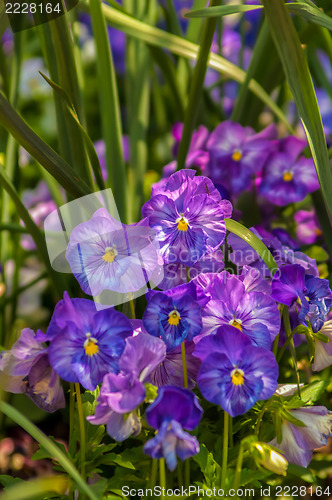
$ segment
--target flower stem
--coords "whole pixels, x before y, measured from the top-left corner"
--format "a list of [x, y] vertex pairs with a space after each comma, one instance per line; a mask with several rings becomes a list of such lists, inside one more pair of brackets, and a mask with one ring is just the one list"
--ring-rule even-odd
[[[163, 458], [159, 459], [159, 466], [160, 482], [160, 486], [162, 489], [162, 498], [165, 498], [164, 492], [166, 489], [166, 477], [165, 464], [165, 460], [166, 459]], [[164, 487], [164, 491], [163, 489]]]
[[152, 489], [155, 487], [157, 479], [158, 465], [158, 460], [156, 459], [152, 459], [151, 475], [150, 482], [150, 488]]
[[134, 300], [132, 298], [130, 301], [130, 308], [132, 319], [136, 319], [135, 310]]
[[183, 373], [184, 387], [187, 388], [188, 388], [188, 381], [187, 366], [186, 355], [185, 346], [185, 342], [183, 341], [181, 345], [182, 364], [183, 369]]
[[189, 488], [190, 484], [190, 458], [188, 458], [184, 463], [184, 480], [185, 488]]
[[229, 415], [225, 410], [224, 413], [224, 419], [223, 440], [223, 445], [222, 466], [221, 485], [221, 489], [225, 489], [225, 486], [227, 474], [228, 450], [228, 446], [229, 426]]
[[[182, 136], [179, 148], [177, 170], [184, 168], [191, 141], [193, 131], [195, 127], [199, 110], [199, 104], [204, 83], [212, 41], [217, 23], [217, 17], [206, 18], [203, 27], [200, 46], [200, 49], [197, 61], [194, 71], [188, 99], [187, 108], [185, 114], [184, 124]], [[220, 5], [220, 0], [211, 0], [209, 4], [211, 7], [214, 6]]]
[[70, 382], [70, 386], [69, 405], [69, 435], [71, 440], [71, 436], [72, 438], [74, 428], [75, 410], [75, 391], [74, 384]]
[[278, 349], [279, 337], [279, 333], [275, 338], [273, 344], [273, 353], [275, 357], [276, 359], [277, 357]]
[[79, 420], [80, 434], [80, 443], [81, 465], [81, 474], [83, 479], [85, 479], [86, 474], [85, 467], [85, 452], [86, 448], [85, 429], [83, 410], [82, 401], [79, 383], [75, 383], [76, 396], [78, 413]]
[[296, 351], [295, 348], [291, 329], [289, 313], [288, 307], [285, 306], [283, 310], [283, 319], [285, 331], [286, 333], [287, 341], [289, 341], [289, 347], [290, 351], [293, 361], [295, 371], [297, 382], [297, 384], [298, 394], [301, 400], [301, 398], [300, 379], [298, 370], [297, 365]]
[[179, 488], [182, 488], [184, 483], [183, 482], [183, 476], [182, 465], [179, 461], [177, 467], [178, 483]]
[[[235, 472], [233, 488], [236, 495], [240, 485], [241, 474], [243, 461], [243, 457], [244, 451], [242, 443], [241, 443], [237, 460]], [[235, 497], [238, 498], [238, 496]]]

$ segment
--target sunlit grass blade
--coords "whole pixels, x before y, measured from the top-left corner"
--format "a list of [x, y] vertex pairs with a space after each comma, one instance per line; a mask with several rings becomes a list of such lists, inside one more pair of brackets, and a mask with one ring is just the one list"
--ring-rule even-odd
[[[142, 22], [107, 5], [102, 4], [102, 8], [107, 22], [129, 35], [140, 39], [148, 43], [168, 50], [175, 54], [179, 55], [186, 58], [196, 60], [199, 49], [198, 45], [178, 36], [171, 34]], [[227, 60], [217, 54], [211, 53], [208, 64], [212, 68], [218, 71], [224, 75], [241, 83], [245, 81], [246, 72]], [[255, 81], [251, 80], [249, 87], [251, 91], [261, 99], [286, 126], [290, 132], [292, 129], [286, 117], [282, 111], [264, 89]], [[82, 0], [79, 5], [84, 11], [89, 11], [87, 0]]]
[[[217, 19], [214, 18], [205, 20], [202, 31], [200, 49], [192, 80], [190, 87], [182, 135], [179, 147], [177, 162], [177, 168], [180, 169], [185, 168], [185, 164], [191, 141], [193, 131], [196, 125], [197, 117], [198, 115], [202, 91], [207, 68], [209, 55], [213, 38], [217, 23]], [[220, 0], [211, 0], [210, 4], [211, 8], [215, 5], [220, 4]]]
[[122, 128], [119, 99], [116, 78], [113, 61], [106, 25], [102, 8], [102, 4], [100, 0], [91, 0], [90, 5], [90, 11], [96, 48], [96, 58], [98, 79], [100, 115], [101, 115], [103, 136], [105, 142], [106, 154], [106, 164], [108, 175], [108, 182], [113, 191], [120, 217], [126, 220], [126, 205], [125, 201], [126, 177], [122, 143]]
[[77, 175], [69, 164], [62, 158], [35, 133], [8, 102], [0, 92], [0, 125], [6, 129], [28, 152], [35, 159], [57, 180], [64, 189], [74, 197], [80, 197], [91, 193], [90, 187]]
[[[45, 75], [40, 72], [40, 73], [47, 82], [59, 96], [61, 96], [63, 102], [67, 110], [73, 121], [82, 135], [83, 140], [85, 144], [97, 183], [100, 190], [104, 190], [105, 186], [99, 161], [98, 156], [94, 147], [93, 143], [88, 134], [84, 128], [81, 124], [79, 120], [76, 112], [65, 91], [59, 86], [54, 82], [53, 82]], [[91, 182], [93, 185], [93, 179], [91, 176]]]
[[234, 234], [238, 236], [251, 246], [255, 250], [265, 263], [272, 275], [273, 275], [278, 268], [277, 264], [271, 253], [264, 243], [253, 233], [243, 225], [232, 219], [225, 219], [225, 222], [227, 230]]
[[17, 409], [2, 401], [0, 403], [0, 410], [9, 418], [13, 420], [16, 424], [20, 426], [34, 438], [44, 448], [57, 460], [62, 467], [75, 482], [81, 491], [87, 495], [92, 500], [98, 500], [97, 496], [86, 482], [82, 478], [77, 470], [65, 454], [39, 429], [21, 413]]
[[185, 17], [191, 18], [210, 17], [216, 17], [234, 14], [251, 11], [264, 8], [263, 6], [257, 5], [239, 5], [227, 5], [215, 6], [202, 9], [194, 10], [190, 11], [185, 14]]
[[263, 0], [267, 20], [286, 75], [287, 80], [304, 127], [315, 164], [319, 180], [326, 203], [332, 217], [332, 179], [325, 137], [321, 118], [316, 96], [308, 66], [299, 38], [291, 18], [284, 4], [278, 0]]
[[36, 498], [40, 498], [49, 493], [56, 493], [61, 495], [65, 494], [68, 487], [68, 480], [66, 476], [62, 475], [57, 476], [43, 477], [28, 481], [23, 481], [20, 483], [7, 488], [6, 491], [0, 494], [0, 500], [35, 500]]

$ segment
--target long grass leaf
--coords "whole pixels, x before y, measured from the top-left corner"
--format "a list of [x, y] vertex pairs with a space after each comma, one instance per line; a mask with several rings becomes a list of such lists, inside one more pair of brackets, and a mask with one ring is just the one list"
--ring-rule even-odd
[[28, 481], [23, 481], [20, 483], [7, 488], [6, 491], [0, 494], [0, 500], [34, 500], [37, 498], [41, 498], [48, 493], [56, 493], [62, 495], [64, 495], [68, 487], [68, 480], [66, 476], [62, 475], [57, 476], [43, 477]]
[[91, 500], [98, 500], [97, 496], [83, 479], [68, 457], [37, 427], [21, 413], [17, 409], [2, 401], [0, 403], [0, 409], [8, 418], [12, 419], [15, 423], [23, 428], [27, 432], [44, 448], [56, 459], [62, 467], [75, 482], [81, 491], [85, 493]]
[[[129, 35], [140, 39], [148, 43], [168, 50], [175, 54], [179, 55], [186, 58], [196, 60], [200, 46], [178, 36], [166, 32], [160, 29], [137, 20], [107, 5], [102, 4], [102, 8], [107, 22]], [[224, 58], [211, 52], [208, 65], [212, 68], [229, 77], [241, 83], [245, 81], [246, 72]], [[255, 81], [251, 80], [249, 87], [251, 91], [261, 99], [286, 126], [290, 132], [292, 128], [283, 112], [275, 103], [264, 89]], [[83, 0], [79, 4], [82, 10], [89, 11], [89, 4], [87, 0]]]
[[257, 5], [222, 5], [220, 6], [215, 6], [202, 9], [194, 10], [187, 12], [184, 17], [192, 18], [196, 18], [205, 17], [205, 18], [212, 17], [216, 17], [223, 16], [245, 12], [249, 12], [255, 10], [264, 8], [263, 6]]
[[284, 4], [278, 0], [263, 0], [265, 8], [266, 16], [274, 42], [278, 51], [285, 73], [286, 77], [306, 133], [308, 141], [315, 164], [318, 177], [326, 203], [332, 217], [332, 180], [331, 171], [321, 117], [314, 88], [306, 59], [297, 33], [291, 18]]

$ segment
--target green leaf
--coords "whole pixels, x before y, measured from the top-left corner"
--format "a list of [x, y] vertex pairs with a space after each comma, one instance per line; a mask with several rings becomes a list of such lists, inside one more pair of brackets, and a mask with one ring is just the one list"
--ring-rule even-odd
[[304, 403], [308, 404], [312, 404], [318, 400], [324, 391], [328, 384], [328, 381], [323, 381], [317, 380], [306, 386], [301, 389], [301, 396]]
[[297, 426], [300, 427], [306, 427], [306, 423], [305, 425], [301, 420], [298, 419], [292, 414], [284, 408], [281, 413], [282, 418], [283, 418], [292, 424]]
[[[129, 35], [137, 38], [149, 44], [166, 49], [173, 53], [186, 58], [196, 60], [200, 46], [183, 38], [169, 33], [140, 21], [103, 3], [102, 8], [107, 22]], [[229, 77], [241, 83], [245, 82], [246, 72], [224, 58], [211, 52], [208, 65], [212, 68]], [[292, 128], [283, 112], [275, 103], [268, 94], [255, 80], [251, 80], [249, 86], [250, 90], [262, 100], [285, 125], [290, 132], [292, 132]], [[89, 12], [89, 2], [86, 0], [82, 0], [79, 5], [82, 10]]]
[[314, 483], [315, 481], [315, 477], [309, 469], [290, 463], [289, 462], [288, 468], [287, 470], [288, 474], [295, 476], [301, 479], [306, 482], [310, 483]]
[[227, 230], [234, 234], [238, 236], [251, 246], [255, 250], [265, 263], [270, 271], [272, 276], [278, 268], [277, 264], [271, 253], [266, 246], [257, 236], [244, 226], [234, 220], [230, 219], [225, 219], [225, 222]]
[[7, 488], [5, 492], [1, 494], [1, 500], [27, 500], [29, 499], [34, 500], [39, 497], [44, 498], [46, 493], [53, 492], [60, 494], [64, 494], [68, 487], [68, 480], [66, 476], [58, 475], [59, 476], [44, 477], [28, 481], [24, 481]]
[[296, 14], [302, 17], [310, 22], [314, 23], [326, 28], [332, 32], [332, 19], [327, 15], [311, 3], [290, 3], [286, 5], [290, 13]]
[[327, 261], [329, 257], [327, 252], [321, 247], [317, 245], [314, 245], [309, 248], [305, 250], [306, 255], [315, 260], [319, 262], [323, 262]]
[[[72, 463], [64, 453], [39, 429], [21, 413], [13, 407], [3, 401], [0, 401], [0, 409], [7, 417], [12, 419], [16, 424], [20, 426], [34, 438], [43, 447], [48, 450], [51, 455], [58, 460], [59, 463], [68, 474], [76, 483], [79, 488], [83, 492], [92, 500], [98, 500], [98, 498], [83, 479]], [[11, 497], [16, 499], [18, 497]]]
[[266, 16], [274, 42], [278, 51], [285, 73], [292, 94], [304, 127], [316, 168], [319, 180], [326, 203], [332, 217], [332, 179], [324, 131], [317, 101], [311, 77], [306, 59], [297, 33], [289, 13], [283, 2], [279, 0], [263, 0]]
[[264, 8], [259, 5], [240, 5], [234, 4], [236, 5], [230, 5], [214, 6], [202, 9], [195, 10], [185, 13], [184, 17], [192, 18], [209, 17], [214, 17], [223, 16], [245, 12], [251, 11]]

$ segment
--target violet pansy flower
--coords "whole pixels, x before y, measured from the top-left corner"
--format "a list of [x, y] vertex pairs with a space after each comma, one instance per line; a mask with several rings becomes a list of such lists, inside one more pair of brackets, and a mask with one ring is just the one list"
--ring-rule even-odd
[[174, 470], [177, 464], [177, 456], [183, 461], [199, 452], [199, 444], [196, 438], [183, 430], [194, 430], [198, 425], [202, 416], [203, 411], [196, 396], [190, 390], [171, 386], [167, 386], [159, 389], [157, 398], [148, 408], [146, 412], [146, 418], [149, 425], [158, 431], [155, 437], [149, 440], [144, 447], [144, 452], [153, 458], [158, 459], [164, 457], [169, 469]]
[[270, 398], [273, 394], [277, 387], [278, 365], [272, 352], [260, 347], [253, 346], [248, 336], [231, 326], [219, 327], [215, 335], [210, 335], [202, 339], [196, 346], [195, 354], [202, 362], [197, 381], [199, 387], [204, 397], [209, 401], [220, 406], [233, 417], [247, 412], [257, 401]]
[[281, 267], [273, 278], [271, 288], [272, 291], [271, 296], [277, 301], [290, 307], [296, 303], [299, 311], [299, 321], [307, 326], [306, 317], [308, 317], [314, 332], [318, 332], [323, 325], [332, 304], [332, 293], [330, 289], [328, 280], [321, 279], [310, 275], [306, 275], [302, 266], [295, 264], [293, 265], [286, 265]]
[[109, 290], [121, 293], [135, 292], [142, 288], [150, 279], [158, 264], [158, 258], [156, 250], [151, 241], [153, 237], [152, 232], [149, 228], [141, 224], [135, 224], [131, 226], [126, 226], [112, 217], [105, 208], [101, 208], [95, 212], [91, 219], [76, 226], [72, 232], [66, 252], [66, 257], [73, 273], [84, 292], [90, 295], [97, 296], [104, 290]]
[[22, 330], [20, 338], [17, 340], [9, 351], [2, 351], [0, 361], [0, 372], [1, 384], [5, 391], [16, 393], [25, 393], [40, 408], [48, 412], [52, 412], [65, 407], [65, 399], [63, 390], [60, 383], [60, 379], [58, 375], [51, 366], [48, 357], [48, 349], [41, 344], [45, 339], [43, 335], [40, 331], [36, 336], [31, 329], [26, 328]]
[[159, 252], [166, 263], [181, 262], [187, 266], [191, 266], [205, 255], [214, 251], [223, 243], [226, 232], [224, 217], [231, 215], [230, 203], [226, 200], [221, 200], [221, 196], [210, 180], [205, 177], [195, 177], [195, 170], [181, 170], [170, 177], [165, 186], [144, 205], [142, 210], [143, 216], [148, 218], [149, 224], [157, 233], [156, 239], [159, 244]]
[[104, 375], [109, 372], [119, 372], [118, 362], [125, 346], [125, 338], [132, 335], [132, 326], [126, 316], [112, 308], [97, 311], [93, 302], [86, 299], [76, 299], [72, 301], [66, 293], [64, 299], [56, 307], [46, 334], [47, 340], [50, 340], [49, 351], [49, 357], [51, 365], [64, 380], [71, 382], [80, 382], [87, 390], [94, 390], [102, 380]]

